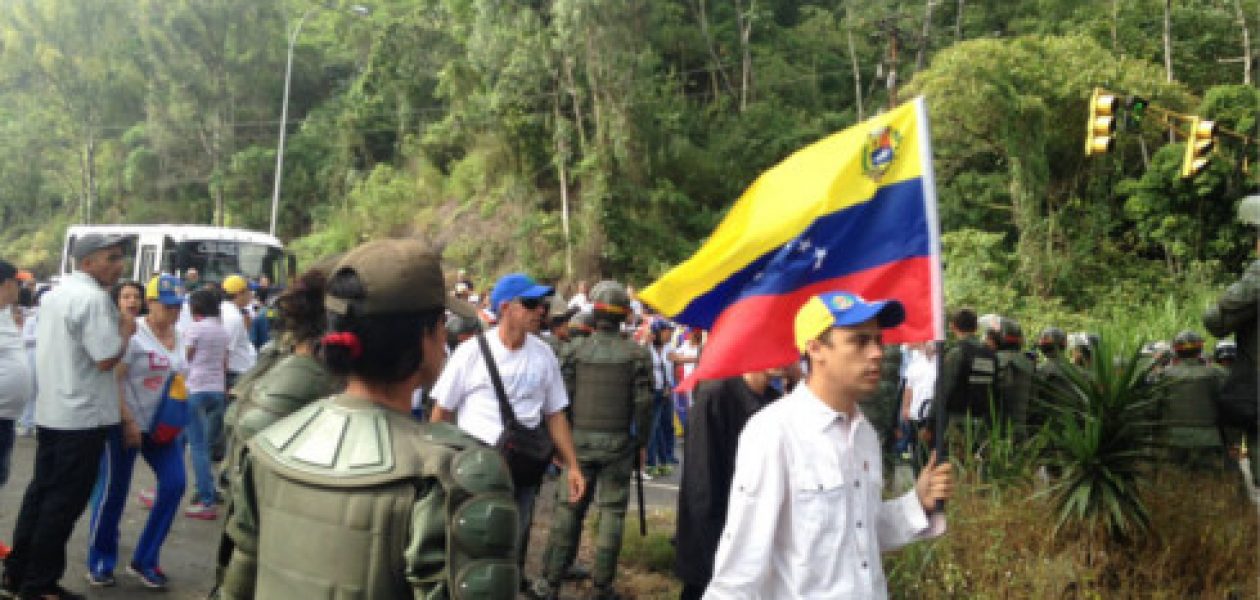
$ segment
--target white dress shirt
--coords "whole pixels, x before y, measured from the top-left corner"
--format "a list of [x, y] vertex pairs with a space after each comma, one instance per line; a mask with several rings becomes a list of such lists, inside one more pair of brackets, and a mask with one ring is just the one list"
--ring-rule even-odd
[[857, 410], [853, 419], [825, 405], [804, 383], [784, 398], [752, 416], [740, 437], [727, 518], [715, 561], [714, 575], [704, 597], [711, 600], [734, 599], [788, 600], [809, 598], [886, 599], [888, 590], [879, 552], [944, 533], [944, 515], [934, 515], [929, 521], [914, 490], [894, 500], [883, 501], [880, 451], [875, 431]]

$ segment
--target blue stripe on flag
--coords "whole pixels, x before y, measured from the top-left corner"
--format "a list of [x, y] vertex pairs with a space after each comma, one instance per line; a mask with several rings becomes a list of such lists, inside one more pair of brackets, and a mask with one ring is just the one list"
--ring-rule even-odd
[[757, 295], [783, 294], [817, 282], [835, 278], [906, 258], [930, 255], [930, 244], [921, 178], [917, 178], [880, 188], [869, 201], [820, 217], [801, 234], [779, 248], [769, 252], [725, 280], [713, 289], [690, 302], [673, 320], [709, 330], [723, 308], [741, 299]]

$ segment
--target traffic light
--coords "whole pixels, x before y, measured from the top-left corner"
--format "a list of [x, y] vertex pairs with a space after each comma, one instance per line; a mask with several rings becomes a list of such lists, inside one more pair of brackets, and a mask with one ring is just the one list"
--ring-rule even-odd
[[1126, 98], [1126, 108], [1125, 115], [1126, 127], [1136, 129], [1140, 126], [1149, 105], [1149, 101], [1139, 96], [1131, 95]]
[[1212, 121], [1203, 120], [1198, 117], [1192, 117], [1190, 123], [1190, 132], [1186, 142], [1185, 154], [1181, 171], [1181, 178], [1193, 178], [1208, 164], [1210, 154], [1214, 147], [1214, 136], [1217, 125]]
[[1085, 154], [1087, 156], [1104, 154], [1111, 150], [1114, 145], [1114, 134], [1116, 126], [1115, 110], [1117, 97], [1113, 94], [1107, 93], [1100, 89], [1095, 89], [1090, 101]]

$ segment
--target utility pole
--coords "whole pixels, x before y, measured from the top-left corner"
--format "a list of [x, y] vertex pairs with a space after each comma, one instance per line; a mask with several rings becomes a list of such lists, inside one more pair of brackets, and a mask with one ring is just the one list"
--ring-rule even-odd
[[889, 93], [888, 109], [898, 106], [898, 73], [897, 69], [900, 44], [900, 38], [904, 32], [899, 22], [906, 16], [899, 13], [896, 13], [879, 19], [876, 23], [878, 30], [888, 41], [888, 53], [887, 58], [889, 69], [886, 79], [886, 87]]

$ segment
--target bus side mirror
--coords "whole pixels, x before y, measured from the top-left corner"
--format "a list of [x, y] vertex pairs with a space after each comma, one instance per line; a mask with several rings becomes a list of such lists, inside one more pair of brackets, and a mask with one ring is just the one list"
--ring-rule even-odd
[[297, 257], [292, 253], [286, 253], [287, 269], [287, 276], [290, 281], [295, 280], [298, 275], [297, 266]]

